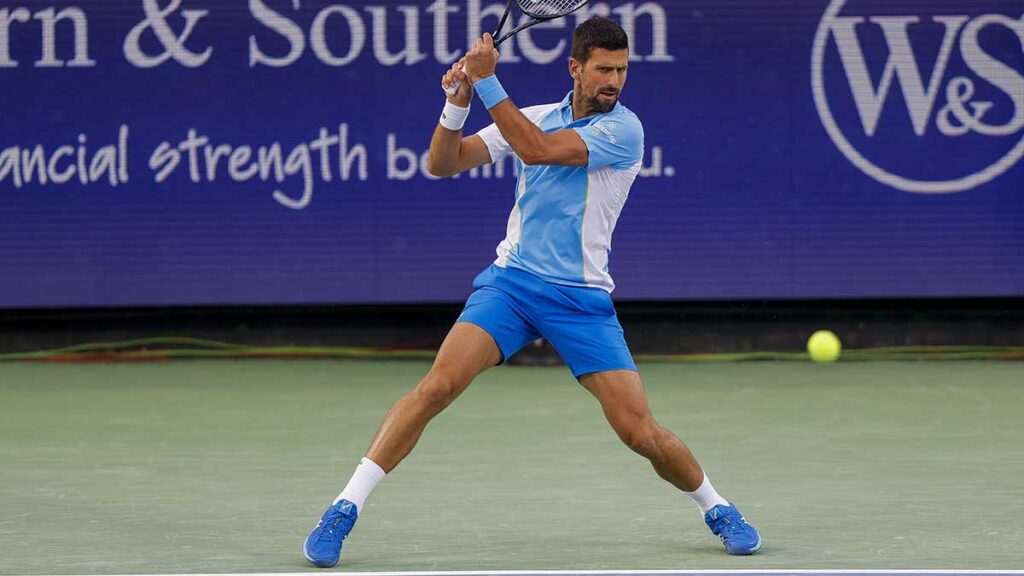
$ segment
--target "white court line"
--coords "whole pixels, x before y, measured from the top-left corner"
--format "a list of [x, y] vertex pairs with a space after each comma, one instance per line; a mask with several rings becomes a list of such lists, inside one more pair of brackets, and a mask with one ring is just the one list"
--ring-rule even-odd
[[781, 574], [859, 575], [912, 574], [922, 576], [957, 575], [970, 576], [987, 574], [1013, 576], [1024, 575], [1024, 570], [810, 570], [806, 569], [794, 570], [602, 570], [480, 570], [385, 572], [353, 572], [317, 570], [311, 569], [307, 572], [258, 572], [232, 573], [218, 572], [207, 574], [96, 574], [78, 575], [56, 574], [48, 576], [307, 576], [318, 573], [331, 574], [343, 574], [347, 576], [621, 576], [667, 576], [734, 575], [739, 576], [764, 574], [768, 575]]

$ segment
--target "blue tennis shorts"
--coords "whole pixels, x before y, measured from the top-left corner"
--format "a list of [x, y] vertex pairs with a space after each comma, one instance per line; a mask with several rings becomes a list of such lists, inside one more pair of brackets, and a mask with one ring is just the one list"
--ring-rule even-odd
[[472, 323], [487, 331], [497, 343], [505, 361], [528, 343], [543, 337], [553, 345], [576, 378], [589, 373], [623, 369], [637, 371], [626, 342], [609, 293], [599, 288], [575, 287], [550, 283], [531, 273], [515, 268], [502, 268], [492, 264], [474, 279], [474, 289], [457, 321]]

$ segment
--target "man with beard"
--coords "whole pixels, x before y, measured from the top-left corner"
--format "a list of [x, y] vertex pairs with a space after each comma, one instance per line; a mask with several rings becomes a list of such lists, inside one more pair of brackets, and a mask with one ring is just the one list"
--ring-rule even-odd
[[[636, 115], [617, 101], [626, 79], [629, 52], [627, 35], [617, 23], [601, 17], [583, 22], [575, 31], [569, 67], [574, 89], [559, 103], [517, 109], [494, 75], [499, 55], [489, 34], [477, 41], [466, 57], [445, 74], [441, 84], [451, 93], [430, 144], [429, 169], [435, 176], [452, 176], [515, 153], [519, 166], [516, 200], [494, 263], [477, 276], [463, 312], [444, 341], [428, 374], [391, 409], [355, 473], [306, 540], [304, 551], [309, 562], [322, 567], [334, 566], [369, 493], [413, 448], [428, 422], [458, 397], [479, 373], [510, 358], [525, 344], [542, 337], [553, 344], [581, 385], [596, 397], [613, 429], [627, 446], [649, 460], [658, 474], [694, 500], [712, 531], [722, 539], [729, 554], [752, 554], [760, 548], [761, 539], [736, 508], [717, 493], [686, 445], [652, 418], [642, 383], [623, 336], [610, 295], [614, 286], [607, 267], [612, 232], [643, 158], [643, 128]], [[495, 123], [464, 139], [462, 129], [474, 91], [490, 113]]]

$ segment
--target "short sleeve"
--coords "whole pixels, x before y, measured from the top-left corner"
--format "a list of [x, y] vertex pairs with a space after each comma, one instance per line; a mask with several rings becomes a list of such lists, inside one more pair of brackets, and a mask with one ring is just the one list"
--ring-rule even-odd
[[638, 118], [630, 113], [613, 117], [603, 117], [586, 126], [574, 128], [587, 146], [589, 155], [588, 166], [591, 170], [604, 167], [612, 167], [618, 169], [627, 169], [642, 161], [644, 150], [644, 135], [642, 126]]
[[477, 134], [487, 146], [492, 164], [498, 162], [511, 152], [511, 147], [500, 132], [496, 124], [492, 123], [478, 132]]
[[[475, 134], [480, 137], [486, 145], [490, 154], [491, 164], [501, 160], [507, 155], [513, 152], [512, 148], [502, 135], [496, 124], [492, 123]], [[538, 126], [546, 115], [556, 108], [559, 104], [547, 104], [524, 108], [520, 111], [533, 123]]]

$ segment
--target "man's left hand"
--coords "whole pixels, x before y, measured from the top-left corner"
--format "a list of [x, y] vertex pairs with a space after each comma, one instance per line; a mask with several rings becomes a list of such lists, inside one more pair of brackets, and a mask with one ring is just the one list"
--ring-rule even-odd
[[495, 49], [493, 39], [489, 33], [485, 33], [482, 38], [478, 39], [465, 57], [465, 65], [464, 70], [472, 83], [487, 77], [493, 75], [499, 58], [499, 51]]

